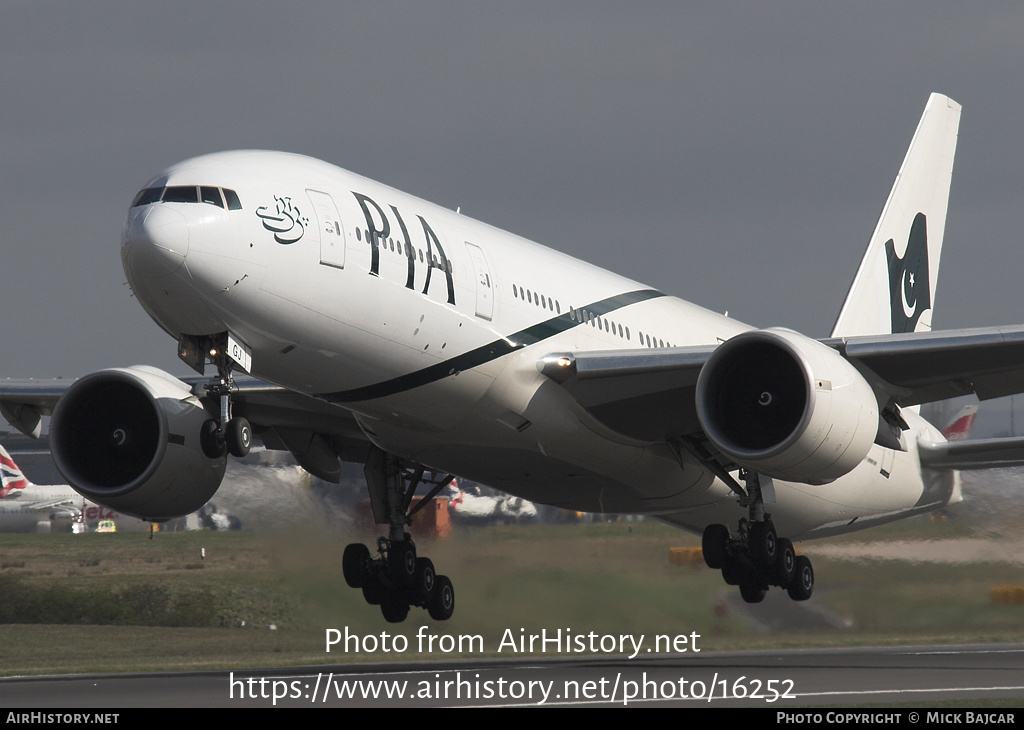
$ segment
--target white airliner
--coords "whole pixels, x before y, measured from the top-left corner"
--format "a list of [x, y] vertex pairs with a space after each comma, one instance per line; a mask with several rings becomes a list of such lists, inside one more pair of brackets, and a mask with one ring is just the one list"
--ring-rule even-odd
[[4, 447], [0, 444], [0, 532], [29, 532], [50, 531], [56, 526], [69, 526], [73, 523], [81, 521], [84, 499], [68, 485], [37, 485], [30, 482]]
[[954, 469], [1022, 459], [1022, 440], [947, 443], [918, 413], [918, 404], [973, 392], [983, 399], [1024, 391], [1024, 327], [930, 332], [960, 106], [944, 96], [932, 94], [830, 338], [819, 342], [787, 329], [757, 329], [320, 161], [281, 152], [237, 151], [206, 155], [171, 166], [150, 180], [132, 203], [122, 233], [122, 259], [133, 293], [152, 318], [177, 341], [181, 358], [202, 374], [207, 360], [217, 367], [215, 377], [181, 380], [147, 367], [100, 371], [67, 386], [15, 383], [0, 387], [0, 409], [23, 433], [37, 432], [40, 415], [52, 412], [50, 435], [55, 462], [68, 481], [90, 499], [153, 521], [189, 513], [211, 498], [223, 477], [227, 452], [245, 454], [254, 432], [269, 449], [288, 449], [310, 473], [337, 480], [340, 460], [363, 463], [376, 521], [389, 527], [376, 552], [351, 544], [343, 557], [346, 579], [391, 621], [402, 621], [413, 604], [444, 620], [454, 611], [454, 589], [416, 549], [406, 532], [415, 487], [433, 483], [432, 496], [456, 474], [532, 501], [578, 511], [646, 514], [703, 535], [705, 559], [749, 601], [760, 601], [771, 584], [784, 587], [795, 600], [809, 598], [815, 581], [810, 561], [794, 555], [791, 540], [838, 534], [932, 510], [962, 499]]
[[454, 480], [442, 495], [449, 498], [449, 514], [457, 521], [467, 523], [477, 523], [498, 524], [508, 522], [526, 522], [536, 520], [538, 516], [537, 508], [530, 502], [519, 497], [504, 495], [493, 496], [485, 493], [479, 485], [463, 485]]
[[50, 532], [70, 529], [95, 530], [100, 523], [111, 521], [117, 529], [139, 530], [146, 526], [145, 522], [118, 513], [108, 507], [87, 500], [70, 485], [37, 485], [29, 480], [4, 446], [0, 444], [0, 532]]

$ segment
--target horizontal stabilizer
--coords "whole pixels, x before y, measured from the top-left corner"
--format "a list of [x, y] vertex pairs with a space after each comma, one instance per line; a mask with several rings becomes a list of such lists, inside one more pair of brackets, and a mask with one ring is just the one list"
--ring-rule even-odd
[[941, 469], [976, 470], [1024, 465], [1024, 437], [1003, 438], [946, 442], [919, 441], [918, 446], [921, 463], [924, 468]]

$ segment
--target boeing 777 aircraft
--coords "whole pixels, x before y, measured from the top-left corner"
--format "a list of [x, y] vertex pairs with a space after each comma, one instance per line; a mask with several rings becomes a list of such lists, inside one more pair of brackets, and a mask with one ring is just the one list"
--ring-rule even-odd
[[255, 433], [269, 449], [288, 449], [311, 474], [337, 481], [340, 460], [362, 463], [376, 520], [389, 528], [374, 550], [351, 544], [342, 556], [346, 580], [395, 623], [416, 605], [445, 620], [454, 610], [454, 589], [407, 536], [415, 488], [428, 483], [432, 498], [455, 474], [533, 501], [581, 511], [645, 514], [703, 535], [704, 559], [750, 602], [760, 601], [774, 584], [798, 601], [810, 597], [815, 577], [809, 559], [795, 555], [791, 541], [843, 533], [943, 507], [962, 498], [954, 469], [1021, 460], [1022, 440], [948, 443], [918, 412], [918, 404], [973, 392], [983, 399], [1024, 391], [1024, 327], [930, 332], [960, 107], [937, 93], [931, 96], [831, 335], [822, 341], [782, 328], [757, 329], [307, 156], [265, 151], [237, 151], [201, 156], [169, 167], [148, 181], [131, 204], [122, 234], [122, 260], [132, 291], [150, 316], [178, 343], [180, 357], [201, 375], [184, 381], [146, 366], [100, 371], [58, 388], [20, 382], [0, 387], [1, 412], [24, 433], [38, 433], [40, 417], [51, 412], [52, 455], [61, 472], [86, 498], [152, 521], [195, 511], [215, 493], [225, 471], [226, 453], [244, 455]]

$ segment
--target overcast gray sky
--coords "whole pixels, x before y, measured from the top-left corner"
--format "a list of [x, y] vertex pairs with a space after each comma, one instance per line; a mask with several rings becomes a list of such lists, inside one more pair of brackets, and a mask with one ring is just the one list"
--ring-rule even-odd
[[210, 151], [250, 146], [310, 154], [470, 215], [755, 325], [786, 325], [814, 336], [827, 336], [930, 92], [944, 92], [964, 105], [934, 324], [942, 328], [1024, 322], [1024, 293], [1021, 288], [1024, 173], [1024, 6], [1019, 3], [637, 3], [553, 2], [282, 3], [278, 2], [54, 3], [0, 1], [0, 264], [4, 275], [2, 376], [78, 376], [102, 367], [147, 363], [185, 374], [172, 342], [131, 299], [119, 261], [119, 231], [133, 194], [153, 173], [174, 162]]

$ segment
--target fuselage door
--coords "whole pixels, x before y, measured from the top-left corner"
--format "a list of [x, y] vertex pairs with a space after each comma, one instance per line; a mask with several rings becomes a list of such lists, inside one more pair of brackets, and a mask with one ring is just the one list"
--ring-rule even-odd
[[467, 249], [473, 263], [476, 281], [476, 316], [491, 321], [493, 313], [493, 285], [484, 253], [477, 245], [466, 242]]
[[320, 259], [321, 264], [338, 268], [344, 268], [345, 258], [345, 237], [340, 215], [333, 199], [329, 194], [308, 188], [307, 193], [312, 203], [319, 225], [321, 254]]

